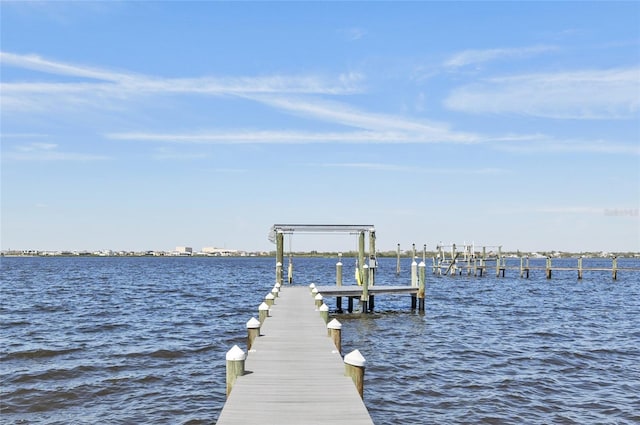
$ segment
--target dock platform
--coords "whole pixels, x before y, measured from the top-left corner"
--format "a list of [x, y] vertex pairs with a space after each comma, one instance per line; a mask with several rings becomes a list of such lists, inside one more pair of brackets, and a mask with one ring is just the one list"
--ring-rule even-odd
[[372, 420], [351, 378], [346, 376], [343, 358], [327, 334], [326, 324], [315, 307], [314, 300], [307, 287], [290, 286], [282, 289], [260, 329], [260, 336], [255, 339], [245, 361], [245, 373], [237, 379], [217, 421], [217, 425], [272, 424], [328, 424], [373, 425]]
[[[339, 296], [360, 297], [362, 293], [363, 289], [361, 286], [353, 285], [348, 285], [346, 286], [317, 286], [316, 288], [321, 295], [326, 296]], [[402, 294], [417, 295], [419, 288], [405, 285], [403, 286], [393, 286], [380, 285], [376, 286], [368, 286], [368, 295], [389, 294]]]

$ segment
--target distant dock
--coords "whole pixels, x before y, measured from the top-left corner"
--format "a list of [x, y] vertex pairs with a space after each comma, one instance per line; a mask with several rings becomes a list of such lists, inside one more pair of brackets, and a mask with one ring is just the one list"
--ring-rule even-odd
[[[266, 310], [263, 306], [261, 312], [267, 310], [257, 331], [248, 322], [248, 351], [246, 358], [241, 354], [234, 359], [232, 349], [227, 357], [228, 398], [217, 421], [217, 425], [274, 424], [286, 424], [325, 425], [329, 424], [372, 425], [372, 420], [359, 393], [357, 378], [347, 376], [346, 370], [355, 367], [348, 364], [347, 356], [343, 359], [333, 339], [328, 336], [327, 324], [328, 308], [317, 308], [309, 288], [297, 286], [276, 291], [271, 305]], [[364, 359], [359, 360], [356, 355], [355, 368], [362, 370], [358, 381], [361, 386], [364, 373]], [[241, 371], [235, 376], [229, 376], [229, 369]], [[234, 362], [244, 362], [238, 369]], [[258, 325], [260, 321], [254, 320], [252, 324]], [[229, 389], [229, 380], [233, 381]]]
[[501, 247], [497, 247], [497, 253], [493, 258], [487, 257], [485, 246], [480, 253], [476, 253], [474, 249], [465, 244], [462, 250], [457, 250], [455, 244], [449, 246], [450, 254], [446, 253], [443, 246], [437, 246], [438, 253], [432, 260], [432, 273], [440, 276], [445, 275], [456, 276], [454, 275], [483, 276], [493, 269], [496, 277], [505, 277], [507, 270], [518, 271], [521, 278], [529, 278], [531, 271], [544, 271], [546, 279], [551, 279], [554, 271], [574, 271], [578, 280], [582, 280], [585, 272], [609, 272], [613, 280], [617, 280], [618, 272], [640, 272], [640, 268], [619, 267], [617, 257], [611, 257], [611, 267], [584, 267], [583, 262], [583, 257], [578, 257], [574, 266], [554, 266], [552, 257], [542, 257], [546, 261], [544, 266], [531, 266], [529, 256], [519, 256], [519, 266], [506, 266], [506, 257], [502, 255]]

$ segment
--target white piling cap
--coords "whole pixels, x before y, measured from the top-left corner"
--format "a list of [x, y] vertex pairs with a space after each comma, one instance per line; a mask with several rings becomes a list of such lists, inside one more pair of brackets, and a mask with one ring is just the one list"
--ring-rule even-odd
[[311, 283], [309, 286], [309, 288], [313, 289], [314, 288], [316, 287], [315, 283]]
[[319, 307], [319, 311], [329, 311], [329, 307], [324, 303]]
[[311, 294], [317, 294], [319, 291], [314, 287], [311, 292], [313, 293]]
[[364, 263], [363, 268], [367, 268], [368, 270], [369, 267], [366, 263], [365, 265]]
[[421, 261], [418, 265], [418, 267], [424, 267], [426, 266], [424, 261]]
[[278, 281], [274, 286], [274, 287], [279, 289], [281, 286], [281, 285]]
[[357, 349], [356, 349], [344, 357], [344, 362], [350, 365], [360, 367], [364, 367], [366, 363], [365, 359]]
[[246, 359], [246, 354], [238, 345], [234, 345], [226, 354], [226, 360], [229, 361], [241, 361]]
[[269, 305], [264, 302], [263, 303], [262, 302], [258, 308], [258, 310], [262, 311], [265, 310], [269, 310]]
[[270, 292], [271, 293], [268, 293], [265, 297], [266, 300], [271, 300], [275, 299], [275, 298], [274, 294]]
[[248, 329], [253, 329], [260, 328], [261, 324], [259, 320], [258, 320], [254, 317], [252, 317], [248, 322], [247, 320], [246, 327]]
[[340, 330], [342, 326], [342, 325], [338, 320], [334, 318], [327, 324], [327, 328], [330, 329]]
[[276, 287], [274, 287], [271, 292], [275, 294], [275, 293], [279, 293], [279, 289]]
[[281, 262], [277, 262], [276, 265], [278, 267], [282, 267], [282, 263]]
[[316, 301], [320, 301], [323, 300], [323, 296], [322, 295], [318, 293], [319, 294], [316, 294], [314, 298]]
[[335, 264], [338, 266], [342, 266], [343, 265], [342, 262], [339, 261]]
[[411, 266], [417, 265], [417, 263], [415, 259], [414, 259], [411, 264]]

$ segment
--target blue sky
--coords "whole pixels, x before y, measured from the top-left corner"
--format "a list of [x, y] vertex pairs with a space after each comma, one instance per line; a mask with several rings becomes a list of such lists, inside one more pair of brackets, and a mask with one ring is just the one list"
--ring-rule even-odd
[[[274, 249], [266, 236], [273, 223], [376, 224], [379, 250], [453, 242], [503, 246], [507, 250], [640, 251], [640, 2], [332, 2], [326, 3], [222, 2], [1, 2], [2, 249], [167, 249], [180, 245], [258, 250]], [[292, 249], [355, 249], [355, 237], [294, 236]]]

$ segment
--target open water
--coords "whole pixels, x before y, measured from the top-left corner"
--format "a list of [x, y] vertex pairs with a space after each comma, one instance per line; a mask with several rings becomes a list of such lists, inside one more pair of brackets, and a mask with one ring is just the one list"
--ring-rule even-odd
[[[225, 401], [225, 352], [235, 344], [245, 346], [246, 324], [274, 283], [274, 258], [91, 258], [1, 258], [0, 354], [1, 368], [0, 422], [10, 424], [138, 424], [214, 424]], [[553, 280], [545, 280], [543, 271], [533, 271], [530, 279], [519, 279], [517, 270], [507, 270], [507, 278], [437, 277], [427, 273], [426, 314], [411, 313], [409, 296], [377, 296], [375, 314], [332, 314], [343, 323], [343, 353], [358, 348], [366, 358], [365, 401], [376, 424], [640, 424], [640, 272], [620, 273], [614, 282], [609, 272], [587, 272], [579, 282], [575, 272], [554, 272]], [[335, 277], [335, 259], [294, 259], [294, 284], [333, 284]], [[376, 284], [409, 284], [409, 260], [403, 261], [401, 278], [395, 278], [395, 259], [382, 259]], [[353, 259], [345, 259], [345, 285], [353, 280]], [[584, 267], [611, 266], [610, 260], [584, 260]], [[619, 267], [640, 267], [638, 260], [619, 260]], [[575, 265], [575, 260], [554, 260], [554, 265]]]

